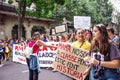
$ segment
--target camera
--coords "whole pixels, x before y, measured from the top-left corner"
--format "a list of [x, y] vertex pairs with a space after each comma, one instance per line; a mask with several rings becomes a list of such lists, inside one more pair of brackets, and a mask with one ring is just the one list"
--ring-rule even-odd
[[103, 75], [103, 69], [101, 68], [99, 68], [95, 70], [94, 73], [94, 78], [97, 78]]

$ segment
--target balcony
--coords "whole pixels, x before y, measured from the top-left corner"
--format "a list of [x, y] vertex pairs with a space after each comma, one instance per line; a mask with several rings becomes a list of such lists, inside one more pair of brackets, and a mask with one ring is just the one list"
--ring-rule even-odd
[[8, 4], [7, 4], [0, 2], [0, 11], [4, 11], [11, 12], [17, 13], [16, 12], [15, 6]]

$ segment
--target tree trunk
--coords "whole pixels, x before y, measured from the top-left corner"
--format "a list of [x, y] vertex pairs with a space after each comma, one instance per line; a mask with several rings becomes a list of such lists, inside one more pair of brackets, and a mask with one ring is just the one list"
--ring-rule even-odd
[[23, 32], [22, 33], [23, 30], [22, 29], [24, 20], [25, 18], [26, 6], [26, 1], [22, 2], [24, 3], [19, 2], [18, 5], [19, 3], [19, 12], [18, 16], [19, 14], [18, 19], [18, 39], [21, 39], [19, 38], [24, 37], [22, 36]]

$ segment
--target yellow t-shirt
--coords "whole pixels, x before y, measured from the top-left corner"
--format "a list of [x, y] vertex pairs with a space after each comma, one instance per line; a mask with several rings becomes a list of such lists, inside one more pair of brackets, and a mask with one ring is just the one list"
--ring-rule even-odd
[[[92, 45], [88, 41], [84, 41], [84, 43], [78, 41], [73, 42], [72, 45], [73, 47], [78, 47], [79, 48], [81, 46], [81, 49], [84, 49], [84, 50], [90, 50], [90, 46]], [[82, 46], [81, 46], [82, 45]]]

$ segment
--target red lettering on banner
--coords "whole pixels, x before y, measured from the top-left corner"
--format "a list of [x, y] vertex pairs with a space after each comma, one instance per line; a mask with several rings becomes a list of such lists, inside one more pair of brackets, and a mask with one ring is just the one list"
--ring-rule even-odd
[[[39, 48], [39, 51], [48, 51], [50, 49], [48, 47], [42, 46]], [[58, 49], [56, 48], [50, 48], [51, 51], [56, 51]], [[57, 46], [58, 46], [58, 44], [52, 44], [50, 45]]]
[[66, 51], [70, 52], [71, 46], [68, 44], [64, 44], [60, 43], [59, 45], [61, 50], [62, 49]]
[[79, 72], [71, 68], [68, 68], [68, 70], [67, 74], [69, 74], [76, 77], [80, 79], [83, 79], [83, 77], [82, 73]]
[[16, 47], [15, 45], [15, 50], [19, 50], [17, 45]]
[[22, 51], [24, 50], [23, 46], [19, 46], [19, 50]]
[[48, 51], [47, 47], [43, 46], [43, 51]]
[[69, 60], [73, 62], [77, 62], [77, 57], [73, 55], [64, 53], [65, 52], [60, 52], [60, 56], [61, 58]]
[[66, 73], [67, 69], [66, 71], [66, 66], [63, 66], [63, 73]]
[[57, 70], [66, 74], [74, 77], [75, 78], [79, 78], [77, 79], [83, 80], [83, 74], [73, 69], [66, 66], [60, 65], [62, 64], [57, 64], [56, 70], [57, 68]]
[[61, 71], [62, 71], [62, 65], [57, 65], [57, 69]]
[[79, 76], [79, 80], [81, 78], [83, 80], [83, 76], [82, 72]]
[[15, 46], [15, 50], [19, 51], [23, 51], [24, 49], [24, 47], [22, 46]]
[[19, 60], [25, 62], [26, 60], [22, 58], [18, 58]]
[[[50, 48], [50, 50], [54, 51], [58, 49], [56, 48]], [[52, 44], [50, 45], [57, 46], [58, 46], [58, 44]]]
[[[39, 47], [39, 51], [42, 51], [44, 49], [41, 47]], [[41, 48], [42, 48], [42, 49], [41, 50]]]
[[43, 46], [39, 48], [39, 51], [48, 51], [47, 47]]

